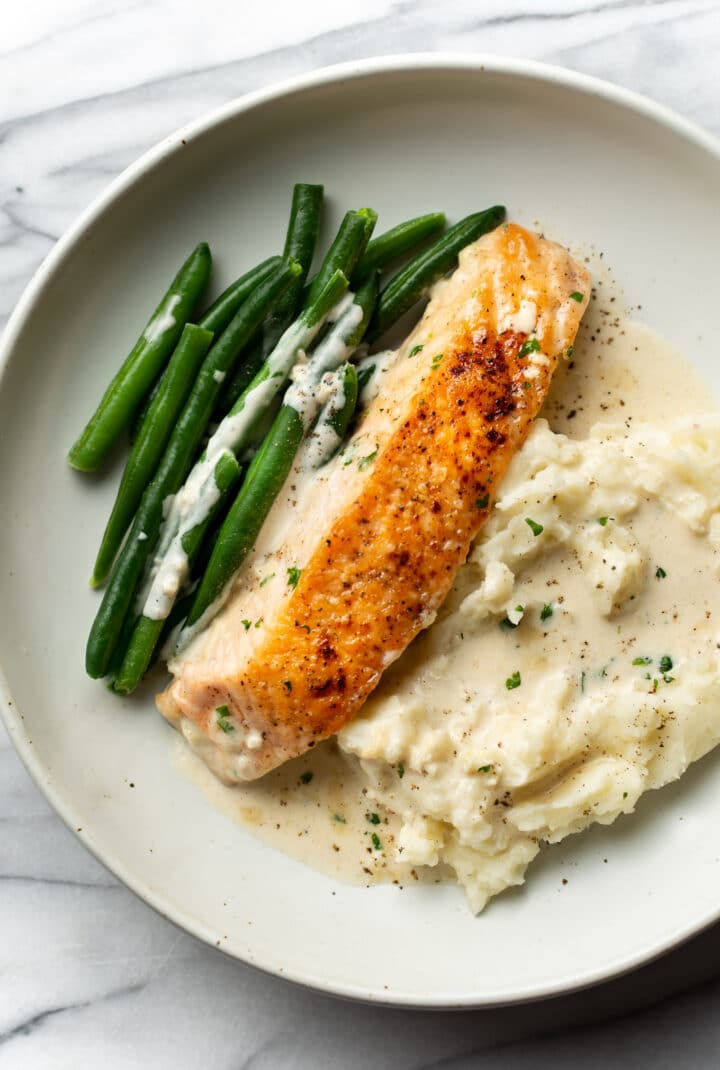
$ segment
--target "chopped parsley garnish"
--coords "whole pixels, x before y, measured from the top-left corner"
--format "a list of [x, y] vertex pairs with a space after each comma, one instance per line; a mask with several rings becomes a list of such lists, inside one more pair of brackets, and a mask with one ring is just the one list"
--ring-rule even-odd
[[373, 825], [379, 825], [381, 822], [380, 816], [374, 812], [366, 815], [368, 822]]
[[487, 509], [489, 502], [489, 494], [487, 493], [481, 497], [477, 499], [475, 504], [478, 509]]
[[525, 521], [530, 528], [535, 538], [537, 537], [542, 533], [544, 529], [543, 525], [536, 522], [532, 519], [526, 516]]
[[652, 658], [645, 656], [640, 656], [633, 659], [631, 663], [635, 666], [641, 665], [648, 665], [652, 663]]
[[656, 578], [663, 579], [667, 577], [667, 572], [660, 566], [658, 566], [655, 573]]
[[520, 671], [516, 670], [505, 681], [505, 685], [508, 690], [512, 690], [518, 688], [521, 684], [521, 676]]
[[523, 358], [534, 352], [539, 352], [541, 348], [540, 343], [536, 336], [527, 339], [520, 348], [518, 355], [519, 358]]
[[675, 678], [672, 676], [667, 675], [663, 675], [663, 681], [667, 684], [673, 682]]
[[566, 350], [566, 354], [567, 358], [571, 358], [573, 354], [574, 350], [574, 346], [570, 345]]
[[597, 518], [597, 522], [600, 526], [605, 527], [609, 520], [613, 520], [616, 518], [605, 516]]
[[673, 662], [671, 657], [667, 655], [663, 655], [659, 661], [659, 669], [661, 673], [668, 673], [673, 667]]
[[232, 715], [227, 705], [222, 705], [216, 708], [216, 719], [218, 727], [226, 734], [232, 733], [236, 730], [233, 725], [229, 723], [227, 719]]
[[255, 623], [254, 628], [259, 629], [263, 622], [263, 618], [259, 618]]
[[372, 845], [375, 850], [381, 850], [382, 846], [381, 840], [377, 834], [373, 832], [371, 837]]
[[585, 295], [577, 291], [576, 291], [569, 295], [570, 299], [574, 300], [579, 303], [583, 301]]
[[397, 765], [397, 769], [398, 777], [401, 779], [405, 776], [405, 768], [404, 764], [401, 760]]
[[287, 569], [287, 582], [294, 590], [297, 586], [302, 573], [302, 570], [296, 567], [291, 567]]
[[478, 773], [490, 773], [494, 772], [494, 765], [488, 764], [478, 768]]
[[277, 574], [273, 573], [267, 576], [260, 582], [259, 587], [262, 588]]
[[242, 623], [246, 631], [250, 629], [252, 623], [250, 620], [244, 619], [243, 619], [241, 623]]
[[625, 799], [628, 797], [628, 793], [629, 792], [625, 791], [623, 793], [623, 799]]
[[337, 813], [333, 815], [333, 820], [338, 823], [345, 824], [347, 823], [346, 818], [341, 815]]
[[284, 682], [283, 680], [283, 685], [286, 689], [288, 692], [292, 691], [292, 682], [289, 680], [285, 680]]
[[549, 619], [553, 616], [554, 610], [552, 604], [544, 604], [540, 614], [540, 620], [544, 622]]
[[312, 780], [314, 776], [314, 772], [307, 770], [300, 775], [299, 779], [301, 784], [305, 785], [309, 784]]
[[410, 351], [407, 356], [411, 358], [414, 357], [423, 350], [425, 344], [416, 344]]
[[437, 367], [444, 358], [444, 353], [440, 353], [435, 355], [432, 359], [432, 366], [433, 368]]
[[366, 456], [362, 458], [358, 461], [358, 469], [362, 471], [370, 465], [374, 461], [378, 454], [378, 448], [377, 445], [373, 452]]

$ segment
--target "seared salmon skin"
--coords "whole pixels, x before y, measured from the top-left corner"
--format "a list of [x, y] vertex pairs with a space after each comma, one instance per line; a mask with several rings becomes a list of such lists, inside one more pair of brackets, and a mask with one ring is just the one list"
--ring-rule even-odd
[[350, 442], [310, 479], [299, 461], [274, 505], [257, 544], [237, 576], [230, 598], [212, 622], [169, 665], [175, 681], [156, 700], [163, 715], [177, 726], [217, 775], [227, 782], [253, 780], [333, 734], [356, 714], [387, 668], [433, 620], [488, 513], [503, 475], [540, 409], [558, 361], [569, 354], [591, 291], [588, 273], [561, 247], [514, 224], [504, 224], [464, 250], [453, 276], [437, 284], [422, 319], [376, 379], [377, 394], [368, 402]]

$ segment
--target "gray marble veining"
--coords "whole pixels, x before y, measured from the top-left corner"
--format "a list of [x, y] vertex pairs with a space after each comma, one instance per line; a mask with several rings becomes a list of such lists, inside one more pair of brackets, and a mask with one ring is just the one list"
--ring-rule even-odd
[[[628, 978], [547, 1003], [477, 1013], [429, 1014], [352, 1005], [328, 999], [233, 963], [176, 930], [129, 893], [92, 858], [55, 816], [28, 777], [0, 729], [0, 1067], [29, 1069], [76, 1066], [282, 1070], [299, 1067], [395, 1070], [551, 1067], [711, 1067], [717, 1065], [720, 932], [717, 928]], [[320, 0], [303, 5], [271, 0], [250, 9], [221, 0], [192, 5], [173, 0], [37, 0], [3, 12], [0, 55], [0, 322], [5, 320], [36, 267], [71, 221], [133, 159], [172, 129], [243, 92], [324, 64], [391, 52], [452, 50], [496, 52], [558, 63], [641, 90], [720, 134], [719, 92], [720, 8], [716, 0], [555, 0], [543, 2], [455, 0], [368, 0], [362, 5]]]

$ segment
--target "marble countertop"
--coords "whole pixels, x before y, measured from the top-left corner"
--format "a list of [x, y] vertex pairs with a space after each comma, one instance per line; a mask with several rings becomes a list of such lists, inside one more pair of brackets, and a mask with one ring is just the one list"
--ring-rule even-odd
[[[397, 1011], [330, 1000], [232, 962], [166, 923], [108, 874], [62, 824], [33, 785], [0, 727], [0, 1066], [14, 1070], [87, 1066], [174, 1068], [376, 1068], [392, 1070], [551, 1067], [706, 1067], [717, 1066], [720, 926], [633, 974], [580, 994], [517, 1008], [450, 1014]], [[341, 0], [310, 0], [309, 5], [267, 0], [243, 18], [243, 6], [226, 0], [29, 0], [4, 10], [0, 40], [0, 322], [4, 322], [36, 267], [71, 221], [126, 165], [169, 131], [237, 95], [295, 73], [339, 61], [392, 52], [456, 50], [493, 52], [550, 61], [611, 80], [658, 99], [719, 134], [717, 55], [720, 51], [720, 7], [717, 0], [484, 0], [366, 0], [361, 6]]]

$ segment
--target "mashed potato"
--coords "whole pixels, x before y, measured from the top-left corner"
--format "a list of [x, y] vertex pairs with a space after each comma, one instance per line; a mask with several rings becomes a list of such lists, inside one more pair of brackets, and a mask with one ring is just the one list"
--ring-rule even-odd
[[480, 912], [490, 897], [519, 882], [544, 841], [553, 843], [596, 822], [607, 824], [633, 809], [642, 792], [670, 782], [717, 743], [720, 736], [720, 619], [715, 613], [714, 583], [720, 558], [720, 416], [702, 415], [665, 425], [597, 424], [584, 440], [572, 440], [539, 420], [504, 481], [495, 507], [437, 620], [389, 671], [359, 717], [339, 733], [340, 748], [359, 759], [370, 799], [400, 820], [393, 848], [400, 863], [425, 867], [450, 866], [465, 889], [472, 909]]

